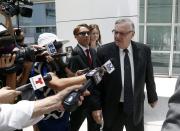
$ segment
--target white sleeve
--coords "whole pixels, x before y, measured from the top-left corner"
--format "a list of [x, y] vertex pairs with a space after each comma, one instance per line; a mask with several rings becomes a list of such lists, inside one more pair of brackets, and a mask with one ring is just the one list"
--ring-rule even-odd
[[32, 101], [21, 101], [16, 104], [1, 104], [0, 107], [0, 129], [8, 131], [8, 129], [12, 130], [13, 129], [21, 129], [23, 128], [34, 124], [41, 120], [43, 117], [43, 116], [31, 119], [33, 113], [34, 107], [34, 102]]

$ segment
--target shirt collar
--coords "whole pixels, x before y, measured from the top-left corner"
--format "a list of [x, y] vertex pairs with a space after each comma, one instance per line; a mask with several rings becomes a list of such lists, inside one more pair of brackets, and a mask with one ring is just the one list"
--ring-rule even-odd
[[[132, 54], [132, 46], [131, 41], [130, 43], [127, 49], [128, 49], [129, 54]], [[122, 53], [124, 49], [120, 48], [120, 50]]]
[[78, 43], [78, 45], [84, 50], [82, 51], [87, 51], [85, 50], [90, 48], [88, 47], [89, 48], [82, 46], [82, 45]]

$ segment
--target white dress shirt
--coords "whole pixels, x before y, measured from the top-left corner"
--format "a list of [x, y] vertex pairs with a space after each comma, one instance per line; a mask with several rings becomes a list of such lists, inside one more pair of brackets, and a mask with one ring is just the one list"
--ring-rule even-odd
[[25, 101], [21, 101], [16, 104], [1, 104], [0, 107], [0, 131], [12, 131], [16, 129], [21, 129], [28, 126], [33, 125], [39, 121], [43, 118], [43, 116], [35, 118], [31, 118], [33, 113], [34, 107], [34, 102], [32, 101], [27, 101], [23, 100]]
[[[123, 51], [124, 49], [119, 48], [120, 61], [121, 71], [122, 85], [121, 95], [120, 98], [120, 102], [124, 102], [124, 62], [125, 52]], [[134, 92], [134, 65], [133, 56], [133, 52], [131, 43], [130, 43], [127, 49], [128, 49], [128, 54], [130, 62], [131, 68], [132, 83], [132, 86]]]

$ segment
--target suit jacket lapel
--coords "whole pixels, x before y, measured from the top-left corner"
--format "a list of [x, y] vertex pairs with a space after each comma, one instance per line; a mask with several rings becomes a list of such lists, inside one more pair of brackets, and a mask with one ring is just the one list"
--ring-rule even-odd
[[78, 53], [82, 59], [82, 60], [88, 67], [88, 62], [85, 54], [82, 48], [78, 45], [77, 44], [77, 49]]
[[116, 46], [115, 42], [113, 45], [114, 50], [113, 48], [112, 52], [113, 50], [112, 54], [113, 54], [112, 58], [115, 58], [116, 62], [115, 60], [115, 66], [118, 68], [120, 68], [120, 61], [119, 48], [120, 47]]
[[139, 60], [138, 62], [138, 56], [139, 52], [136, 44], [134, 43], [136, 42], [131, 41], [132, 44], [133, 54], [134, 68], [134, 88], [136, 88], [135, 84], [136, 86], [136, 79], [138, 78], [137, 74], [138, 76], [138, 64]]
[[[122, 82], [121, 73], [120, 56], [119, 51], [119, 47], [115, 45], [117, 44], [113, 43], [113, 48], [114, 49], [110, 50], [112, 54], [111, 58], [115, 59], [112, 61], [114, 61], [113, 64], [117, 73], [116, 76], [118, 79], [119, 77], [119, 82], [118, 80], [119, 84], [120, 85], [121, 85], [120, 87], [122, 87]], [[120, 93], [121, 91], [121, 89], [123, 88], [120, 88]]]

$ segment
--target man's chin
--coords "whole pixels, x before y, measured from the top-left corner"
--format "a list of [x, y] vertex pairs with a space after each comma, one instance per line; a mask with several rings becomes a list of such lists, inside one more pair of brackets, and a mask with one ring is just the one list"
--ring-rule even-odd
[[118, 47], [120, 44], [120, 42], [119, 41], [115, 41], [115, 43]]

